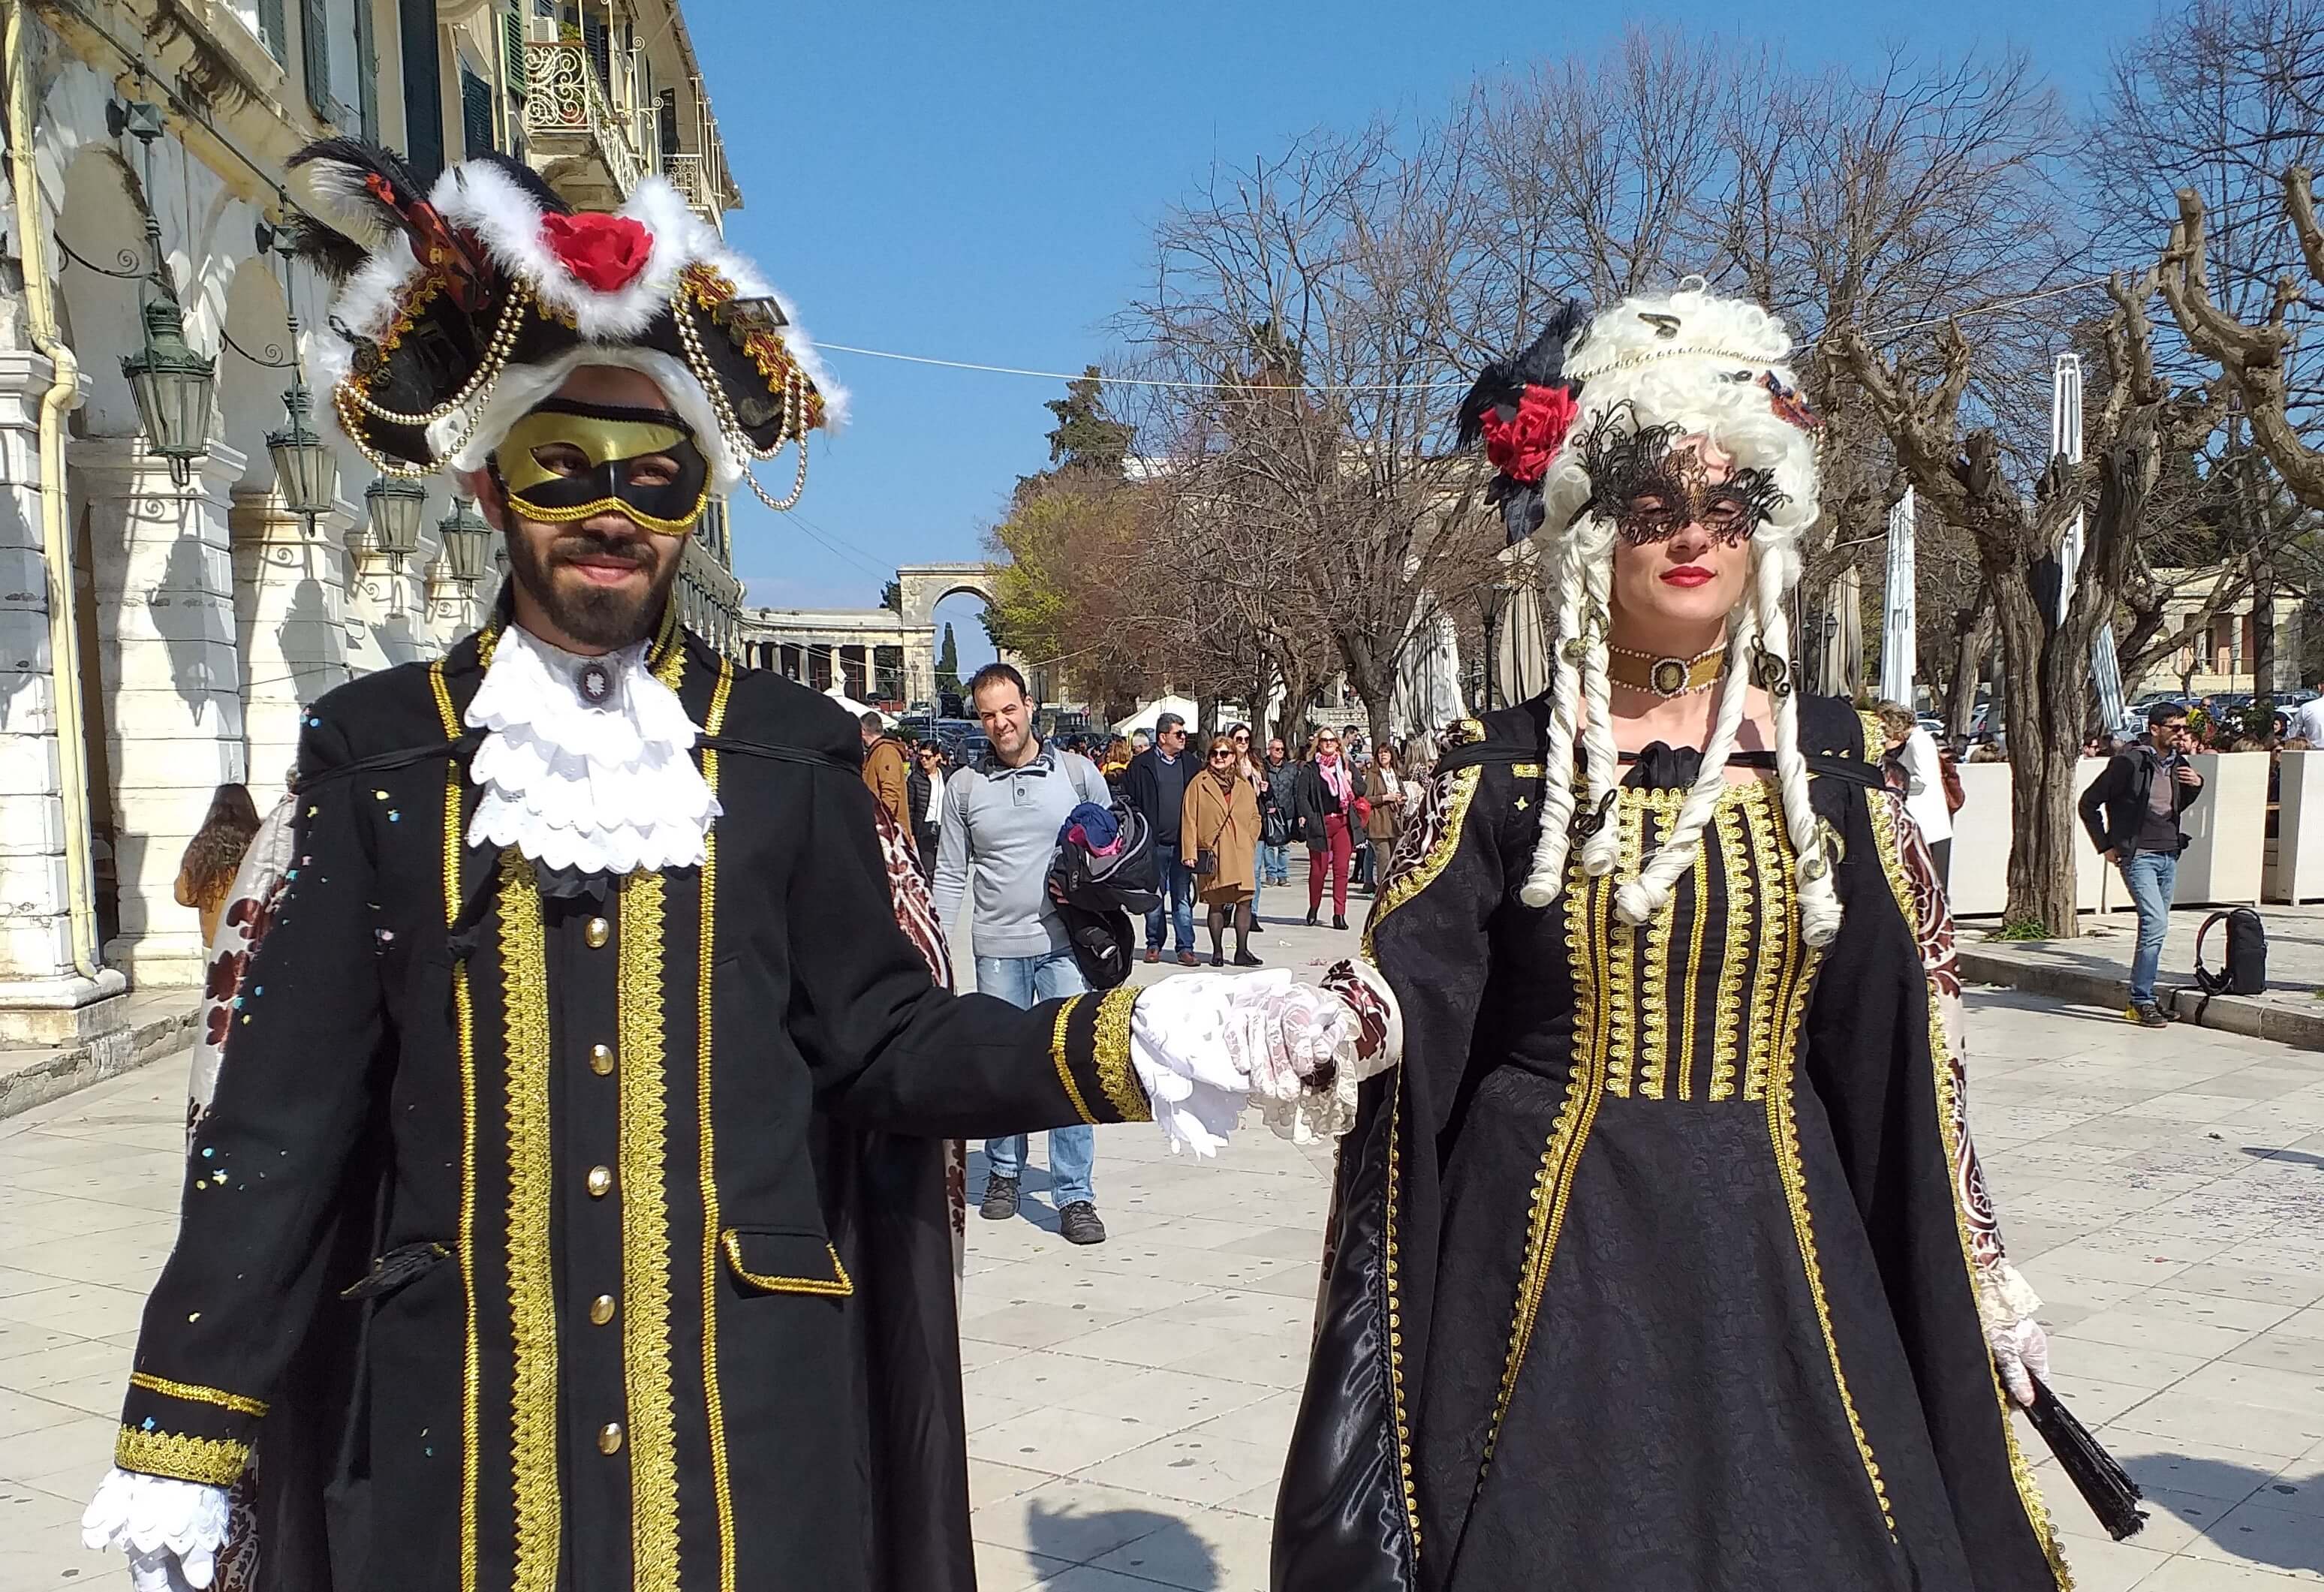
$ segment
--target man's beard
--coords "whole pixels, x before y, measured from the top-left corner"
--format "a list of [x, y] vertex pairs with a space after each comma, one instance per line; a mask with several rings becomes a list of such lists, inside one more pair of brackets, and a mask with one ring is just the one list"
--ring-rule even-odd
[[520, 532], [506, 537], [510, 575], [539, 605], [548, 619], [569, 640], [592, 647], [615, 649], [646, 639], [655, 631], [683, 557], [670, 556], [643, 594], [633, 596], [624, 590], [597, 586], [585, 581], [564, 586], [553, 579], [557, 566], [581, 556], [621, 557], [650, 533], [617, 538], [576, 528], [558, 536], [549, 546], [546, 559], [536, 553], [533, 539]]

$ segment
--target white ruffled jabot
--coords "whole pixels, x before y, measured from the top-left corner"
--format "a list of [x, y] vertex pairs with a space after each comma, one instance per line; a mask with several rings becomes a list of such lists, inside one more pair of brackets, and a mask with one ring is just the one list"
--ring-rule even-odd
[[512, 625], [502, 634], [481, 687], [466, 712], [466, 723], [489, 732], [472, 761], [472, 777], [485, 788], [466, 834], [469, 844], [514, 845], [527, 857], [551, 868], [617, 874], [702, 864], [706, 855], [705, 835], [722, 810], [689, 754], [698, 732], [677, 695], [647, 667], [643, 641], [597, 658], [571, 655]]

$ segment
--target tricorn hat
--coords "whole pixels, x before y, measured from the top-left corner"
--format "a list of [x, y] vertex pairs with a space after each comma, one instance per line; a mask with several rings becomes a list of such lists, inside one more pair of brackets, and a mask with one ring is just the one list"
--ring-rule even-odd
[[751, 463], [797, 445], [803, 486], [807, 432], [838, 424], [845, 404], [784, 301], [660, 176], [646, 176], [615, 213], [578, 213], [528, 166], [495, 153], [451, 166], [425, 191], [392, 151], [335, 138], [308, 146], [290, 162], [305, 181], [312, 215], [300, 219], [300, 251], [340, 284], [317, 356], [342, 427], [378, 469], [404, 477], [481, 467], [510, 427], [584, 364], [621, 365], [650, 374], [696, 434], [720, 492], [746, 482], [772, 507], [788, 508], [798, 495], [774, 500], [750, 474]]

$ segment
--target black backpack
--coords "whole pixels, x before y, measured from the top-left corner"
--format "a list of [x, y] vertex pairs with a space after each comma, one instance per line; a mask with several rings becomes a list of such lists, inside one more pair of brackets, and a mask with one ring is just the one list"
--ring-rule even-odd
[[[2261, 916], [2249, 906], [2212, 913], [2199, 928], [2195, 950], [2194, 977], [2198, 988], [2207, 996], [2222, 994], [2257, 995], [2266, 989], [2266, 934]], [[2204, 943], [2213, 925], [2226, 920], [2226, 953], [2221, 970], [2215, 973], [2206, 967], [2203, 958]]]

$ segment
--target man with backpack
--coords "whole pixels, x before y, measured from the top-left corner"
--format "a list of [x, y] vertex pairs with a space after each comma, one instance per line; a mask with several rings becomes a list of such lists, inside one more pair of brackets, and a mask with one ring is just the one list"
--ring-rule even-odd
[[2154, 987], [2174, 888], [2178, 860], [2187, 842], [2179, 818], [2201, 794], [2204, 782], [2187, 761], [2188, 713], [2182, 704], [2163, 702], [2147, 710], [2148, 735], [2114, 756], [2080, 797], [2078, 810], [2096, 848], [2119, 869], [2137, 912], [2138, 934], [2130, 972], [2127, 1020], [2149, 1027], [2165, 1026], [2172, 1019], [2157, 1004]]
[[[968, 695], [991, 748], [982, 759], [947, 778], [934, 891], [939, 923], [950, 931], [965, 897], [973, 897], [971, 934], [978, 989], [1021, 1007], [1088, 992], [1067, 930], [1047, 885], [1061, 832], [1077, 805], [1109, 803], [1107, 782], [1087, 758], [1044, 743], [1035, 732], [1026, 682], [1014, 667], [996, 662], [978, 671], [968, 683]], [[1107, 1235], [1093, 1203], [1094, 1130], [1079, 1124], [1049, 1130], [1051, 1196], [1061, 1236], [1076, 1246], [1101, 1243]], [[980, 1210], [986, 1219], [1008, 1219], [1017, 1212], [1028, 1136], [1018, 1135], [985, 1141], [990, 1173]]]

